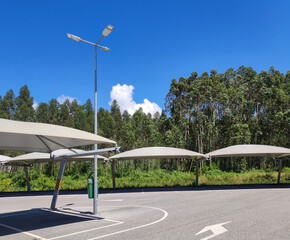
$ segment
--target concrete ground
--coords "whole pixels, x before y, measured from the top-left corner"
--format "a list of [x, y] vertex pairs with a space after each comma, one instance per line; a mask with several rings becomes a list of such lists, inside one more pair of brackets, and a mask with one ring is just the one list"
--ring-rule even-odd
[[67, 192], [58, 196], [57, 211], [49, 210], [52, 195], [47, 193], [0, 194], [0, 240], [5, 239], [80, 239], [84, 240], [93, 239], [142, 239], [146, 240], [161, 239], [194, 239], [198, 240], [217, 239], [249, 239], [290, 240], [290, 186], [279, 186], [217, 187], [183, 188], [142, 189], [128, 190], [120, 190], [103, 192], [99, 196], [98, 207], [99, 213], [96, 218], [91, 214], [93, 203], [84, 192]]

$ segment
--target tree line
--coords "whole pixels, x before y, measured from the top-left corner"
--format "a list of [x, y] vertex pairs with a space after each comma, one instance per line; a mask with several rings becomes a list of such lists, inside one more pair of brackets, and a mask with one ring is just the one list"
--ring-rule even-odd
[[[131, 115], [127, 111], [121, 112], [116, 100], [114, 100], [109, 110], [100, 107], [98, 113], [98, 134], [116, 141], [125, 150], [130, 150], [136, 148], [152, 146], [163, 146], [184, 148], [202, 153], [206, 153], [224, 147], [237, 144], [265, 144], [286, 147], [290, 148], [290, 70], [285, 75], [272, 67], [267, 71], [256, 72], [250, 67], [241, 66], [236, 70], [231, 68], [223, 73], [219, 73], [214, 69], [209, 73], [205, 72], [199, 76], [195, 71], [190, 76], [172, 80], [165, 98], [165, 109], [162, 113], [146, 114], [140, 109]], [[90, 132], [94, 131], [94, 110], [90, 98], [84, 104], [80, 104], [75, 100], [71, 102], [67, 99], [64, 103], [60, 104], [56, 99], [52, 99], [47, 103], [42, 102], [34, 110], [33, 99], [27, 85], [20, 88], [18, 97], [11, 88], [4, 96], [0, 96], [0, 118], [56, 124], [71, 127]], [[183, 160], [173, 160], [157, 159], [148, 161], [128, 161], [117, 164], [117, 171], [161, 169], [189, 171], [190, 162]], [[223, 171], [241, 171], [255, 168], [264, 169], [270, 167], [275, 167], [275, 162], [263, 159], [243, 158], [221, 160], [213, 160], [207, 163]], [[289, 166], [289, 162], [283, 163]]]

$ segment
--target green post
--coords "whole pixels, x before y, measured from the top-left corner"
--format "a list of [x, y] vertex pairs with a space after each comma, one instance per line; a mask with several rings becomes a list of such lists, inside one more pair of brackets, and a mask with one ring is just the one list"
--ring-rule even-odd
[[88, 182], [88, 195], [89, 199], [95, 198], [94, 197], [94, 179], [88, 179], [87, 184]]

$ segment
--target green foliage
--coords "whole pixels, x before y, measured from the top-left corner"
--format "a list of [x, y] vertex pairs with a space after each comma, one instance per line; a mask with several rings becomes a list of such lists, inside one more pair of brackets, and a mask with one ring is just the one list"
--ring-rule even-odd
[[[138, 169], [129, 172], [125, 175], [116, 178], [116, 186], [119, 188], [146, 187], [182, 186], [194, 186], [195, 182], [195, 174], [181, 171], [167, 171], [162, 169], [147, 171], [141, 171]], [[253, 170], [240, 173], [230, 172], [224, 172], [216, 168], [210, 169], [210, 167], [207, 171], [200, 175], [199, 184], [202, 185], [226, 185], [249, 184], [274, 184], [277, 180], [277, 172], [270, 170], [265, 171], [261, 170]], [[21, 177], [19, 172], [15, 177], [6, 175], [0, 178], [0, 189], [2, 192], [11, 191], [26, 191], [26, 186]], [[69, 190], [76, 189], [87, 189], [87, 175], [78, 175], [78, 178], [74, 175], [68, 175], [63, 177], [61, 184], [61, 189]], [[39, 174], [37, 178], [31, 179], [31, 186], [32, 190], [36, 191], [53, 190], [55, 186], [56, 178], [48, 177], [43, 174]], [[98, 184], [100, 189], [107, 188], [112, 188], [112, 183], [111, 174], [106, 175], [100, 175], [98, 178]], [[281, 183], [289, 183], [290, 179], [290, 168], [283, 168], [281, 176]]]
[[26, 181], [24, 171], [18, 171], [14, 174], [13, 175], [11, 181], [13, 184], [14, 185], [21, 188], [21, 187], [25, 187], [26, 183]]
[[[219, 73], [214, 69], [199, 76], [195, 71], [190, 76], [172, 80], [165, 98], [165, 111], [153, 115], [145, 114], [141, 108], [131, 116], [126, 110], [122, 113], [116, 101], [112, 102], [110, 110], [100, 108], [98, 114], [98, 134], [116, 141], [125, 150], [130, 150], [135, 148], [153, 146], [163, 146], [184, 148], [199, 152], [204, 153], [235, 144], [263, 144], [290, 147], [289, 135], [290, 121], [290, 70], [285, 74], [281, 73], [272, 66], [268, 71], [255, 72], [251, 67], [242, 66], [235, 70], [230, 68], [223, 73]], [[33, 99], [26, 84], [20, 90], [17, 97], [11, 88], [4, 96], [0, 96], [0, 118], [49, 123], [72, 127], [94, 133], [94, 109], [89, 98], [83, 106], [75, 100], [71, 102], [67, 99], [64, 103], [60, 104], [55, 98], [47, 103], [40, 103], [37, 108], [33, 110]], [[189, 185], [194, 183], [193, 173], [187, 173], [190, 167], [190, 161], [183, 159], [153, 159], [148, 161], [134, 160], [116, 163], [116, 174], [119, 178], [118, 187], [135, 186], [158, 186]], [[275, 182], [276, 174], [272, 171], [278, 169], [278, 163], [269, 158], [228, 158], [204, 162], [201, 166], [201, 183], [208, 184], [225, 184], [229, 181], [235, 183]], [[91, 162], [72, 162], [67, 164], [64, 176], [63, 187], [74, 189], [86, 186], [86, 179], [93, 176], [93, 166]], [[59, 165], [48, 163], [33, 166], [30, 170], [32, 189], [44, 190], [53, 189]], [[1, 173], [0, 179], [1, 183], [0, 188], [9, 191], [14, 191], [25, 189], [25, 179], [23, 171], [14, 168], [8, 173]], [[104, 164], [99, 164], [98, 172], [100, 187], [111, 187], [111, 167]], [[283, 177], [285, 181], [289, 180], [289, 173], [290, 161], [283, 161]], [[15, 156], [21, 153], [6, 151], [0, 152]], [[262, 172], [251, 170], [261, 168]], [[82, 149], [92, 149], [89, 145]]]

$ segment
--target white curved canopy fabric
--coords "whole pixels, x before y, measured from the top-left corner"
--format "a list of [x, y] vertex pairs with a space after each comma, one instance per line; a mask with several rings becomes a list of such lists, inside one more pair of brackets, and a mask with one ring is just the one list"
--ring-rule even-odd
[[[39, 163], [50, 162], [54, 162], [61, 161], [62, 158], [54, 158], [56, 159], [51, 158], [49, 153], [33, 152], [31, 153], [25, 154], [12, 158], [1, 161], [2, 164], [9, 165], [19, 165], [23, 166], [28, 165], [28, 166], [32, 164]], [[69, 153], [75, 152], [76, 153], [82, 153], [87, 151], [76, 149], [71, 149], [73, 150], [65, 149], [60, 149], [55, 151], [51, 153], [57, 155], [63, 155]], [[94, 155], [89, 155], [91, 156], [72, 156], [65, 159], [68, 161], [83, 161], [92, 160], [94, 159]], [[100, 155], [97, 155], [99, 161], [100, 160], [105, 160], [106, 158]]]
[[12, 159], [11, 158], [11, 157], [3, 155], [0, 155], [0, 162], [8, 160]]
[[50, 124], [30, 122], [26, 122], [3, 119], [0, 119], [0, 150], [14, 150], [30, 152], [50, 152], [54, 151], [58, 149], [69, 148], [86, 145], [95, 144], [116, 144], [116, 142], [112, 140], [90, 133], [83, 131], [67, 127]]
[[237, 145], [231, 146], [217, 150], [214, 151], [206, 154], [206, 156], [215, 157], [213, 158], [222, 157], [271, 157], [278, 158], [286, 156], [290, 156], [290, 149], [282, 147], [273, 146], [267, 145], [246, 144], [244, 145]]
[[168, 147], [144, 147], [146, 148], [141, 148], [128, 151], [115, 155], [109, 158], [110, 159], [143, 159], [164, 158], [185, 158], [190, 159], [194, 158], [201, 159], [205, 159], [205, 155], [192, 151], [184, 149]]

